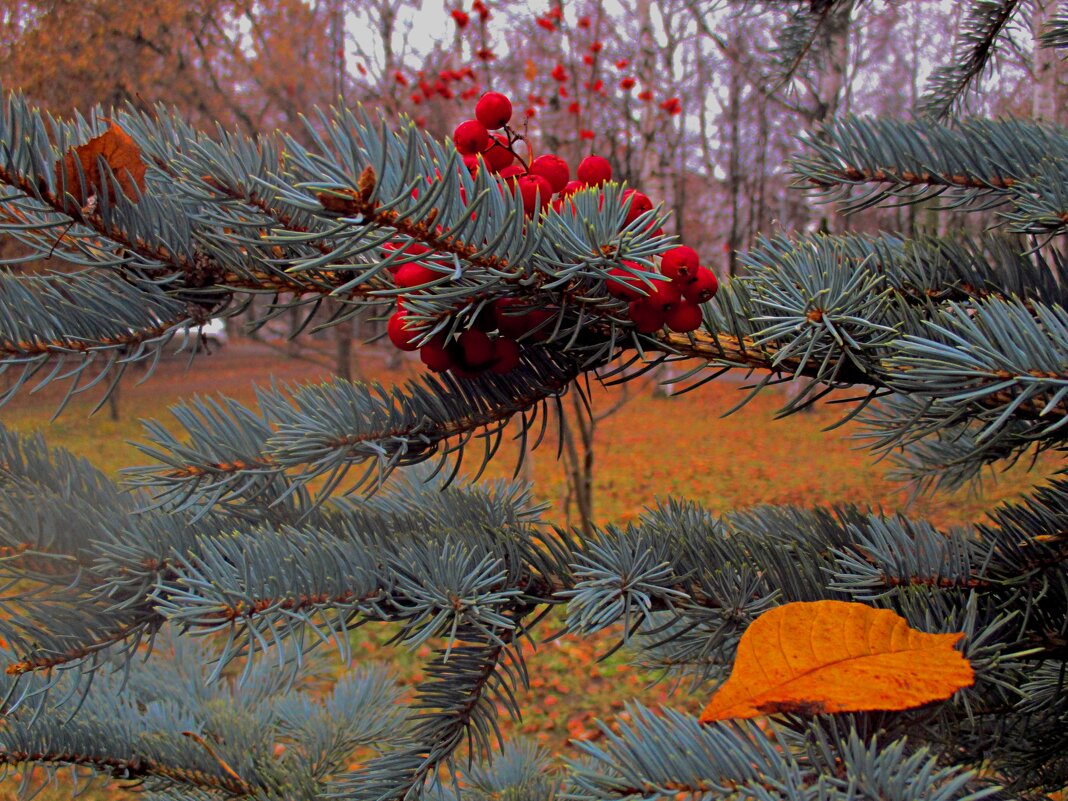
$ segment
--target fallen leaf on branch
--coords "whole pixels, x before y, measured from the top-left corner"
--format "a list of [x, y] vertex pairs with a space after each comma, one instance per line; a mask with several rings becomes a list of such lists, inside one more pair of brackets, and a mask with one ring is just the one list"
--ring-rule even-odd
[[[84, 144], [69, 150], [61, 162], [56, 163], [57, 179], [60, 189], [74, 197], [81, 207], [87, 204], [91, 196], [98, 195], [104, 184], [98, 160], [102, 157], [114, 175], [124, 195], [133, 202], [144, 192], [146, 167], [139, 148], [130, 136], [118, 125], [110, 121], [108, 130]], [[112, 203], [115, 199], [114, 192], [109, 184], [108, 198]], [[79, 176], [79, 164], [85, 183], [84, 192]]]
[[974, 672], [968, 660], [954, 647], [964, 633], [933, 634], [912, 630], [904, 619], [892, 611], [873, 608], [864, 604], [833, 601], [790, 603], [767, 611], [752, 622], [741, 637], [731, 675], [706, 706], [700, 718], [703, 723], [781, 713], [819, 714], [836, 712], [908, 709], [950, 697], [957, 690], [974, 684]]

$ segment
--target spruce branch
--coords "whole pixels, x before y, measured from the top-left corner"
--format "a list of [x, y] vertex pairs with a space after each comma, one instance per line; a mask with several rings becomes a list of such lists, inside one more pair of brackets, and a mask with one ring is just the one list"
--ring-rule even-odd
[[[230, 506], [261, 496], [276, 478], [282, 480], [284, 471], [300, 467], [300, 472], [283, 476], [290, 486], [303, 486], [319, 476], [329, 476], [324, 498], [343, 481], [350, 468], [364, 467], [352, 488], [379, 486], [395, 468], [431, 458], [460, 458], [474, 435], [482, 437], [488, 445], [502, 436], [504, 426], [518, 414], [524, 433], [533, 424], [539, 405], [564, 393], [581, 368], [573, 359], [530, 348], [521, 367], [504, 376], [486, 376], [473, 381], [428, 377], [396, 388], [340, 382], [285, 391], [260, 391], [261, 415], [254, 415], [231, 401], [222, 405], [203, 400], [174, 410], [186, 432], [180, 438], [155, 423], [150, 427], [151, 443], [140, 447], [164, 465], [132, 471], [136, 484], [154, 489], [161, 501], [177, 503], [178, 508], [210, 506], [221, 502]], [[483, 461], [490, 459], [496, 447], [488, 447]]]
[[701, 726], [695, 718], [667, 708], [659, 715], [643, 707], [631, 705], [627, 722], [618, 722], [618, 733], [601, 722], [602, 739], [599, 743], [581, 742], [577, 744], [589, 761], [571, 763], [573, 785], [567, 797], [583, 799], [653, 798], [667, 794], [718, 795], [760, 799], [817, 797], [838, 801], [856, 797], [858, 792], [889, 801], [976, 801], [993, 796], [995, 788], [980, 788], [977, 773], [960, 766], [939, 766], [939, 757], [925, 748], [916, 749], [906, 738], [876, 737], [865, 743], [855, 729], [831, 735], [815, 724], [805, 736], [776, 726], [763, 730], [747, 724]]
[[952, 58], [945, 64], [937, 68], [929, 78], [927, 90], [918, 105], [919, 112], [934, 119], [945, 119], [961, 104], [969, 88], [990, 66], [999, 46], [1001, 37], [1011, 36], [1011, 29], [1015, 18], [1026, 4], [1020, 0], [969, 0], [952, 51]]
[[904, 122], [890, 119], [847, 117], [824, 125], [802, 138], [807, 152], [793, 160], [793, 169], [801, 183], [829, 199], [842, 200], [845, 212], [863, 209], [892, 198], [904, 202], [915, 202], [945, 194], [947, 207], [954, 208], [976, 203], [989, 205], [1008, 204], [1017, 229], [1022, 230], [1032, 214], [1026, 211], [1025, 197], [1036, 203], [1056, 201], [1055, 185], [1038, 180], [1052, 169], [1059, 176], [1061, 155], [1068, 152], [1068, 134], [1063, 129], [1043, 123], [1020, 119], [986, 120], [969, 118], [951, 127], [927, 121]]
[[236, 775], [216, 776], [204, 771], [185, 769], [151, 761], [139, 756], [126, 759], [90, 753], [13, 751], [0, 749], [0, 765], [21, 765], [32, 762], [37, 765], [87, 767], [95, 771], [121, 780], [142, 781], [148, 778], [160, 778], [173, 782], [210, 791], [220, 791], [231, 797], [242, 797], [251, 795], [251, 788]]
[[456, 751], [466, 742], [473, 758], [490, 759], [494, 740], [503, 747], [503, 740], [496, 721], [496, 708], [499, 703], [519, 716], [511, 683], [526, 671], [502, 670], [502, 660], [522, 660], [514, 651], [515, 641], [521, 629], [522, 612], [517, 612], [511, 627], [489, 637], [480, 632], [460, 632], [463, 643], [437, 655], [427, 667], [428, 678], [419, 685], [409, 716], [411, 740], [398, 749], [370, 760], [357, 771], [336, 778], [333, 791], [355, 801], [398, 801], [420, 795], [426, 783], [440, 781], [435, 775], [443, 765], [452, 763]]
[[836, 16], [851, 12], [855, 4], [854, 0], [818, 0], [814, 2], [799, 3], [778, 38], [774, 53], [776, 70], [779, 74], [779, 81], [773, 92], [788, 84], [808, 61], [818, 66], [826, 56], [821, 47], [821, 40], [826, 28]]
[[1061, 49], [1068, 47], [1068, 10], [1064, 9], [1062, 4], [1062, 8], [1058, 13], [1047, 19], [1045, 24], [1039, 35], [1040, 46]]

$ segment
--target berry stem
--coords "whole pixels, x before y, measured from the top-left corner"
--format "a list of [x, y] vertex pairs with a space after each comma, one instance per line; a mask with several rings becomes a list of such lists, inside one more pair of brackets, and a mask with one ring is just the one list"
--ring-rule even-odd
[[[518, 141], [522, 141], [527, 144], [528, 160], [531, 154], [529, 144], [523, 136], [505, 124], [504, 130], [508, 140], [508, 144], [506, 149], [516, 158], [523, 167], [525, 172], [529, 174], [530, 170], [530, 161], [521, 157], [514, 148], [514, 144]], [[493, 142], [498, 146], [502, 146], [498, 140], [494, 139]]]

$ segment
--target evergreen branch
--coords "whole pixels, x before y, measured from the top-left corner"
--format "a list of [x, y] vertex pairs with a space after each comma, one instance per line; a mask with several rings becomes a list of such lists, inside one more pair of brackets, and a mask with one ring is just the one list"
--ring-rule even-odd
[[[164, 621], [159, 615], [149, 612], [135, 617], [132, 621], [112, 623], [102, 632], [81, 632], [79, 638], [81, 642], [75, 645], [44, 647], [34, 649], [37, 654], [9, 663], [5, 667], [5, 673], [10, 676], [18, 676], [38, 671], [48, 671], [61, 666], [77, 663], [104, 652], [113, 646], [132, 639], [139, 644], [145, 637], [154, 633]], [[72, 617], [77, 623], [89, 617], [98, 624], [104, 610], [98, 610], [94, 615], [84, 604], [81, 613]], [[57, 614], [51, 625], [59, 629], [65, 622]], [[19, 644], [27, 638], [23, 636], [17, 639], [8, 637]], [[63, 604], [54, 604], [54, 610], [58, 612]]]
[[37, 752], [0, 750], [0, 764], [19, 765], [29, 762], [45, 765], [87, 767], [117, 779], [130, 780], [143, 780], [150, 777], [156, 777], [182, 784], [207, 790], [220, 791], [232, 797], [244, 797], [252, 794], [252, 789], [237, 775], [218, 776], [202, 771], [185, 769], [154, 762], [139, 756], [126, 759], [98, 754], [42, 751]]
[[719, 795], [756, 798], [805, 797], [818, 787], [819, 797], [839, 801], [855, 797], [858, 792], [888, 801], [975, 801], [993, 796], [994, 788], [975, 789], [978, 774], [958, 766], [939, 767], [939, 758], [926, 749], [913, 749], [904, 737], [887, 743], [874, 737], [865, 744], [854, 728], [843, 736], [826, 735], [817, 723], [805, 738], [773, 725], [769, 732], [746, 724], [701, 726], [695, 718], [669, 709], [659, 716], [636, 704], [628, 709], [628, 721], [618, 723], [618, 732], [601, 723], [602, 743], [578, 742], [578, 747], [591, 760], [587, 763], [571, 762], [573, 787], [568, 797], [579, 799], [654, 798], [669, 794]]
[[351, 467], [369, 463], [354, 487], [379, 486], [396, 467], [438, 456], [459, 458], [475, 432], [491, 441], [511, 418], [521, 414], [527, 429], [539, 404], [564, 392], [581, 368], [569, 357], [527, 348], [523, 366], [504, 376], [489, 375], [468, 381], [451, 378], [427, 378], [395, 388], [339, 382], [287, 392], [260, 392], [261, 415], [253, 415], [234, 402], [216, 403], [203, 400], [174, 410], [186, 433], [179, 438], [154, 423], [150, 428], [152, 443], [141, 448], [166, 466], [165, 470], [146, 468], [134, 472], [138, 484], [156, 489], [162, 500], [176, 501], [180, 507], [222, 502], [231, 506], [262, 495], [270, 482], [292, 467], [303, 469], [290, 480], [299, 487], [320, 476], [330, 475], [326, 493], [337, 486]]
[[[96, 248], [98, 252], [105, 252], [119, 247], [137, 256], [144, 268], [149, 269], [169, 266], [181, 271], [194, 272], [194, 262], [190, 256], [173, 250], [163, 244], [137, 240], [121, 227], [106, 220], [102, 212], [92, 210], [91, 206], [76, 209], [54, 192], [32, 181], [28, 176], [15, 173], [0, 164], [0, 183], [24, 193], [26, 198], [38, 201], [44, 208], [67, 216], [70, 221], [87, 227], [103, 238]], [[116, 266], [125, 263], [124, 258], [104, 263]], [[52, 251], [51, 245], [45, 252]], [[5, 200], [11, 201], [10, 194]]]
[[1061, 128], [1023, 119], [984, 120], [971, 118], [951, 127], [927, 121], [902, 122], [888, 119], [848, 117], [827, 123], [802, 139], [808, 151], [792, 161], [794, 172], [801, 181], [829, 199], [843, 199], [846, 213], [871, 206], [892, 198], [905, 202], [917, 202], [948, 192], [952, 208], [979, 201], [991, 204], [1007, 201], [1019, 205], [1021, 196], [1046, 191], [1043, 186], [1029, 184], [1048, 172], [1068, 151], [1068, 133]]
[[[153, 793], [202, 791], [211, 798], [219, 795], [309, 801], [323, 797], [327, 779], [341, 771], [355, 749], [367, 745], [387, 745], [402, 738], [403, 722], [396, 711], [400, 693], [385, 669], [365, 666], [349, 672], [327, 693], [294, 683], [299, 677], [292, 663], [247, 670], [242, 682], [206, 681], [205, 668], [213, 651], [167, 634], [160, 637], [166, 656], [130, 663], [117, 672], [104, 671], [82, 687], [70, 676], [48, 680], [29, 677], [20, 680], [25, 686], [23, 700], [6, 710], [1, 727], [4, 743], [0, 761], [72, 764], [143, 784]], [[275, 746], [280, 743], [287, 745], [281, 758]], [[5, 697], [11, 698], [11, 687], [5, 687]]]
[[334, 791], [356, 801], [399, 801], [417, 795], [443, 764], [451, 761], [456, 750], [467, 741], [473, 753], [487, 759], [491, 752], [491, 738], [503, 743], [496, 722], [496, 704], [501, 701], [509, 708], [515, 708], [514, 698], [501, 671], [501, 661], [509, 655], [523, 614], [518, 612], [511, 628], [500, 632], [491, 638], [481, 633], [469, 632], [464, 638], [469, 643], [449, 648], [427, 668], [428, 678], [419, 685], [411, 714], [411, 742], [407, 746], [371, 760], [358, 770], [335, 780]]
[[3, 314], [0, 318], [0, 357], [8, 364], [44, 355], [76, 355], [91, 351], [112, 349], [143, 350], [147, 344], [166, 340], [169, 331], [192, 320], [189, 305], [164, 293], [154, 286], [132, 282], [113, 274], [78, 274], [13, 276], [9, 274], [0, 275], [0, 307], [4, 310], [18, 309], [20, 315]]
[[960, 103], [972, 82], [988, 68], [997, 50], [999, 39], [1010, 27], [1016, 15], [1025, 4], [1021, 0], [970, 0], [964, 12], [964, 18], [958, 31], [950, 61], [933, 72], [929, 80], [927, 90], [919, 102], [919, 113], [935, 119], [947, 118]]
[[819, 0], [816, 2], [798, 3], [799, 7], [791, 16], [777, 40], [774, 56], [779, 79], [776, 90], [786, 85], [797, 73], [806, 60], [811, 60], [817, 63], [825, 56], [819, 49], [820, 37], [830, 20], [844, 11], [850, 12], [855, 4], [854, 0]]
[[[559, 781], [552, 775], [550, 756], [542, 747], [522, 740], [505, 742], [500, 753], [490, 762], [471, 765], [465, 773], [465, 796], [469, 794], [474, 796], [471, 801], [491, 801], [506, 798], [510, 801], [542, 801], [556, 797]], [[441, 798], [434, 801], [444, 801], [447, 796], [443, 793]]]
[[1013, 208], [1004, 212], [1002, 216], [1011, 224], [1012, 229], [1024, 233], [1046, 237], [1063, 234], [1068, 225], [1068, 162], [1061, 158], [1051, 158], [1044, 172], [1013, 187], [1012, 198]]
[[1068, 48], [1068, 11], [1062, 8], [1060, 12], [1048, 19], [1040, 33], [1038, 40], [1041, 46], [1060, 49]]

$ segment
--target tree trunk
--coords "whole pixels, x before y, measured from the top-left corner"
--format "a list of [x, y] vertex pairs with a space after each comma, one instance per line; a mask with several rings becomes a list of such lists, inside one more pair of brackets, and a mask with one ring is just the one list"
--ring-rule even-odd
[[1032, 23], [1036, 38], [1034, 50], [1034, 67], [1035, 81], [1032, 100], [1032, 114], [1037, 119], [1059, 125], [1068, 124], [1068, 73], [1065, 69], [1059, 51], [1054, 48], [1044, 48], [1039, 46], [1037, 39], [1046, 21], [1055, 14], [1057, 3], [1052, 0], [1035, 0]]

